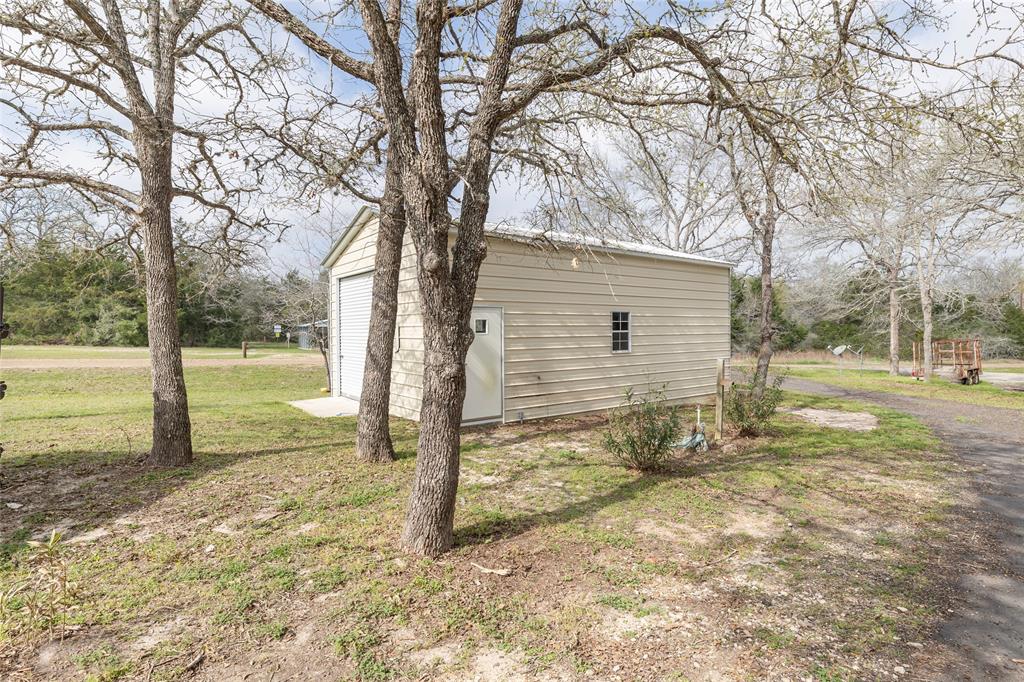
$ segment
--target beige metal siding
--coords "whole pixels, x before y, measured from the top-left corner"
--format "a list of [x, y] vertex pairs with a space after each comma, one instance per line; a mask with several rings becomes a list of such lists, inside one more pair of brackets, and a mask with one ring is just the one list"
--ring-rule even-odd
[[391, 398], [391, 414], [418, 421], [422, 396], [423, 339], [418, 287], [416, 277], [416, 259], [415, 250], [410, 236], [406, 235], [403, 243], [402, 258], [397, 299], [396, 328], [396, 350], [393, 359]]
[[[571, 249], [541, 250], [509, 240], [488, 238], [488, 255], [481, 269], [476, 304], [502, 306], [504, 313], [504, 419], [510, 421], [547, 417], [607, 409], [618, 405], [627, 386], [643, 391], [650, 385], [668, 384], [668, 397], [676, 402], [703, 399], [713, 396], [717, 359], [730, 357], [729, 272], [728, 267], [628, 255], [575, 252]], [[398, 416], [418, 420], [421, 400], [423, 344], [414, 250], [408, 235], [404, 243], [398, 295], [397, 348], [393, 360], [391, 412]], [[372, 269], [378, 223], [374, 217], [361, 229], [331, 268], [332, 296], [336, 296], [336, 279]], [[632, 351], [625, 353], [611, 352], [611, 311], [631, 312]], [[335, 302], [331, 303], [332, 374], [337, 376]]]
[[[676, 402], [703, 399], [714, 394], [717, 359], [730, 357], [729, 268], [725, 266], [600, 253], [576, 254], [567, 249], [541, 251], [509, 240], [488, 239], [488, 257], [482, 267], [477, 290], [477, 304], [502, 306], [504, 310], [505, 356], [505, 420], [529, 419], [608, 409], [618, 405], [627, 386], [644, 392], [649, 385], [668, 384], [667, 396]], [[611, 311], [630, 311], [632, 341], [631, 352], [611, 352]]]
[[[418, 307], [418, 292], [415, 279], [415, 255], [411, 240], [407, 238], [403, 246], [402, 270], [400, 276], [397, 321], [399, 336], [395, 337], [398, 345], [393, 361], [390, 412], [394, 415], [411, 419], [418, 419], [422, 392], [421, 372], [422, 358], [422, 329]], [[338, 395], [337, 326], [336, 316], [337, 304], [337, 281], [341, 278], [372, 270], [374, 263], [378, 223], [377, 217], [372, 217], [359, 231], [331, 267], [331, 290], [330, 333], [332, 377], [332, 395]]]

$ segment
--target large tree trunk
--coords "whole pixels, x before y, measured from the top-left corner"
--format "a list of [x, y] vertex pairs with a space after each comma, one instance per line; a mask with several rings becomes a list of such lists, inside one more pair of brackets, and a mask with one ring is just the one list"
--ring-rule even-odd
[[453, 524], [460, 463], [460, 428], [466, 389], [465, 356], [472, 335], [467, 321], [455, 312], [436, 311], [424, 316], [425, 355], [418, 455], [411, 497], [402, 538], [405, 549], [418, 554], [437, 556], [451, 548], [453, 543]]
[[324, 363], [326, 375], [326, 386], [328, 387], [332, 386], [330, 362], [328, 351], [326, 335], [322, 335], [316, 332], [315, 328], [311, 333], [314, 338]]
[[934, 268], [934, 263], [937, 252], [936, 246], [937, 238], [934, 228], [929, 234], [930, 238], [926, 257], [922, 252], [922, 247], [918, 245], [916, 253], [916, 266], [918, 278], [920, 301], [922, 312], [923, 330], [922, 349], [923, 373], [925, 381], [931, 381], [933, 374], [932, 339], [933, 335], [933, 291], [932, 287]]
[[395, 457], [388, 421], [389, 415], [390, 388], [397, 308], [397, 297], [405, 224], [405, 213], [398, 165], [389, 153], [376, 247], [375, 266], [373, 278], [372, 306], [357, 429], [357, 453], [362, 460], [372, 462], [392, 462]]
[[768, 382], [769, 367], [773, 353], [773, 342], [775, 331], [772, 318], [774, 299], [773, 266], [774, 239], [777, 216], [775, 211], [776, 197], [773, 184], [775, 176], [773, 171], [766, 179], [767, 198], [765, 210], [761, 218], [761, 254], [760, 258], [761, 274], [761, 292], [759, 315], [759, 344], [756, 369], [754, 375], [752, 388], [754, 397], [758, 399], [763, 395]]
[[373, 49], [375, 82], [388, 123], [389, 145], [394, 145], [400, 166], [408, 226], [417, 250], [417, 272], [425, 346], [418, 455], [407, 517], [401, 540], [407, 550], [434, 557], [452, 547], [454, 511], [459, 470], [460, 425], [465, 394], [465, 357], [473, 336], [469, 323], [479, 268], [487, 250], [482, 229], [488, 210], [492, 143], [498, 127], [507, 116], [503, 95], [515, 47], [521, 0], [502, 3], [482, 93], [470, 130], [468, 146], [463, 161], [460, 223], [456, 243], [449, 259], [448, 234], [453, 222], [447, 208], [456, 175], [452, 172], [439, 67], [442, 57], [442, 35], [450, 9], [443, 0], [416, 4], [417, 39], [409, 81], [409, 98], [403, 96], [401, 62], [395, 49], [396, 37], [383, 18], [379, 4], [363, 0], [359, 4]]
[[926, 290], [922, 290], [921, 295], [921, 299], [923, 323], [923, 338], [922, 342], [923, 360], [924, 379], [927, 381], [932, 379], [933, 373], [933, 360], [932, 349], [933, 327], [933, 304], [931, 292]]
[[470, 320], [480, 265], [487, 254], [483, 228], [489, 204], [486, 172], [490, 157], [479, 151], [478, 159], [466, 172], [466, 184], [473, 188], [464, 199], [460, 220], [460, 229], [449, 268], [448, 249], [448, 229], [452, 221], [445, 207], [443, 188], [436, 189], [435, 198], [418, 204], [418, 214], [413, 218], [411, 202], [409, 220], [422, 221], [415, 232], [423, 236], [417, 241], [418, 279], [425, 348], [418, 452], [412, 492], [402, 539], [405, 548], [414, 553], [436, 556], [450, 549], [453, 543], [453, 523], [459, 474], [460, 430], [466, 390], [466, 356], [474, 337]]
[[177, 281], [170, 207], [172, 196], [171, 173], [172, 146], [170, 134], [139, 132], [140, 144], [136, 144], [141, 175], [141, 220], [145, 252], [148, 337], [154, 406], [153, 443], [147, 462], [163, 466], [177, 466], [189, 464], [193, 458], [190, 418], [182, 365], [181, 346], [177, 314]]
[[761, 295], [759, 315], [760, 339], [758, 351], [756, 368], [753, 380], [753, 390], [755, 397], [761, 398], [768, 382], [768, 373], [773, 351], [774, 328], [772, 322], [773, 298], [773, 266], [772, 249], [774, 228], [770, 228], [766, 233], [764, 242], [762, 246], [761, 265]]
[[900, 305], [898, 291], [896, 282], [891, 280], [889, 286], [889, 332], [890, 340], [889, 345], [890, 363], [889, 374], [895, 376], [899, 376], [899, 366], [900, 362], [899, 349], [899, 323]]

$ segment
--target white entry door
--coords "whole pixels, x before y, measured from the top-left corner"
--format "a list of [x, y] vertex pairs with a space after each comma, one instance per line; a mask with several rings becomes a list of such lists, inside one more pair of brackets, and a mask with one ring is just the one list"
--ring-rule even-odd
[[463, 409], [463, 423], [501, 420], [503, 413], [503, 333], [502, 312], [501, 308], [485, 307], [473, 308], [470, 323], [475, 336], [467, 355], [466, 366], [467, 391]]
[[362, 386], [372, 298], [372, 273], [338, 280], [338, 365], [339, 394], [358, 400], [360, 396]]

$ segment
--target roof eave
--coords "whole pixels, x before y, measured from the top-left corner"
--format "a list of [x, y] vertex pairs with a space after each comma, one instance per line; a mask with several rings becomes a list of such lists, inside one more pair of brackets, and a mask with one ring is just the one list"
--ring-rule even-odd
[[[578, 246], [588, 249], [608, 253], [675, 262], [683, 262], [728, 268], [733, 269], [736, 265], [730, 261], [701, 257], [696, 257], [685, 253], [671, 254], [661, 254], [616, 247], [612, 245], [579, 243], [562, 240], [551, 240], [551, 243], [560, 244], [567, 246]], [[495, 231], [485, 231], [485, 237], [498, 238], [534, 246], [534, 239], [527, 235], [520, 235]], [[454, 226], [449, 230], [450, 234], [457, 234], [457, 227]]]
[[604, 245], [584, 245], [584, 247], [605, 252], [651, 259], [678, 262], [683, 262], [713, 266], [730, 268], [734, 268], [734, 263], [727, 261], [709, 258], [693, 257], [687, 254], [674, 255], [644, 252]]
[[332, 267], [338, 258], [355, 236], [359, 230], [368, 220], [377, 215], [376, 211], [372, 208], [364, 205], [359, 210], [345, 229], [338, 238], [332, 245], [327, 255], [321, 262], [321, 267], [328, 268]]

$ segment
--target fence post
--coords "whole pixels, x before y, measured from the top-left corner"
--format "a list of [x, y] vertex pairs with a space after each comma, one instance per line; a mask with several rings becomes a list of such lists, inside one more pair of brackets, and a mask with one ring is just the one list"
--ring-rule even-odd
[[248, 345], [248, 341], [243, 341], [242, 344], [242, 353], [243, 359], [247, 358]]
[[725, 372], [725, 359], [720, 357], [717, 361], [716, 399], [715, 408], [715, 417], [714, 440], [718, 441], [722, 438], [724, 423], [724, 405], [726, 381]]

